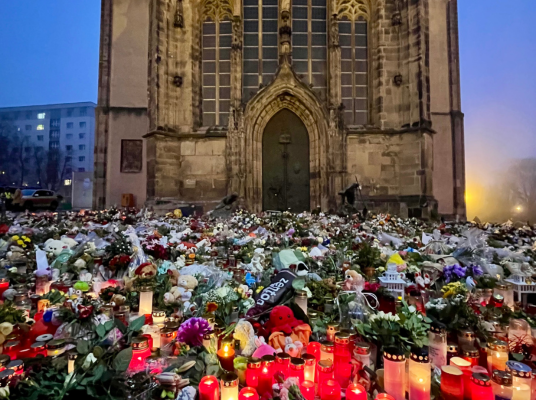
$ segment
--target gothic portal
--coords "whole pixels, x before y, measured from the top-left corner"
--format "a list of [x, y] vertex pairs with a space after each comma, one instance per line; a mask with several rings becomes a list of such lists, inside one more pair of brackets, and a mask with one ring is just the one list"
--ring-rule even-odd
[[[460, 100], [457, 0], [102, 0], [100, 65], [95, 158], [95, 208], [118, 204], [123, 193], [134, 193], [137, 206], [150, 205], [165, 209], [194, 203], [208, 210], [224, 196], [235, 191], [249, 210], [290, 209], [297, 212], [319, 207], [326, 210], [338, 208], [338, 191], [358, 179], [368, 209], [408, 216], [429, 217], [436, 214], [465, 216], [463, 122]], [[143, 166], [138, 172], [123, 167], [122, 148], [139, 148]], [[132, 140], [142, 141], [143, 147], [129, 145]]]

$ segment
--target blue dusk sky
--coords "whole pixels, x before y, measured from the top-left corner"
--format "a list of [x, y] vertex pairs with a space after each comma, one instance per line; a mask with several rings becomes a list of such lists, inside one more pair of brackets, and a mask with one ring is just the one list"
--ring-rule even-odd
[[[494, 171], [510, 158], [536, 156], [536, 38], [534, 34], [534, 18], [536, 14], [536, 0], [459, 0], [459, 17], [462, 89], [462, 109], [465, 114], [465, 126], [467, 173], [469, 179], [491, 179]], [[0, 4], [0, 107], [54, 103], [89, 101], [96, 102], [97, 95], [100, 9], [100, 0], [2, 0]]]

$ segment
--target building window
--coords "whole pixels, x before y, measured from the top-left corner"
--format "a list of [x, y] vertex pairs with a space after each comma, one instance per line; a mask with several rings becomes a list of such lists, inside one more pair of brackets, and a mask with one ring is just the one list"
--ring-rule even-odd
[[79, 133], [79, 139], [84, 139], [85, 137], [85, 133]]
[[37, 138], [38, 141], [44, 141], [44, 136], [42, 135], [38, 135]]
[[304, 82], [312, 86], [314, 91], [319, 91], [322, 99], [326, 99], [327, 83], [327, 13], [326, 0], [294, 0], [292, 3], [292, 60], [294, 69]]
[[67, 112], [67, 116], [70, 117], [73, 115], [73, 111], [72, 109], [68, 109]]
[[72, 129], [73, 127], [73, 122], [70, 122], [66, 124], [67, 129]]
[[347, 125], [364, 125], [368, 123], [368, 55], [367, 22], [362, 15], [353, 19], [348, 15], [343, 14], [342, 18], [339, 22], [339, 41], [341, 52], [341, 92], [342, 102], [345, 108], [344, 113], [344, 118]]
[[38, 124], [36, 129], [39, 130], [44, 130], [44, 125], [40, 124], [39, 126]]
[[67, 145], [66, 147], [66, 151], [72, 151], [72, 147], [73, 149], [72, 145]]
[[85, 161], [85, 157], [84, 156], [80, 156], [79, 159], [80, 163], [81, 162]]
[[72, 157], [70, 156], [69, 156], [65, 157], [65, 159], [66, 163], [70, 163], [72, 161]]
[[86, 122], [80, 122], [79, 125], [80, 128], [85, 128], [86, 126]]
[[60, 134], [59, 130], [51, 130], [49, 136], [51, 140], [58, 140], [60, 136]]
[[32, 148], [30, 147], [25, 147], [24, 151], [27, 153], [31, 152]]
[[244, 49], [243, 54], [243, 98], [245, 102], [249, 101], [254, 94], [259, 90], [260, 86], [269, 84], [273, 78], [278, 66], [278, 0], [244, 0], [244, 41], [243, 45]]
[[26, 119], [32, 119], [33, 117], [33, 116], [32, 112], [27, 112], [26, 115]]
[[72, 180], [70, 179], [65, 179], [64, 181], [64, 185], [66, 186], [70, 186], [72, 184]]
[[50, 126], [53, 127], [60, 127], [60, 119], [51, 119], [50, 122]]
[[59, 147], [59, 142], [57, 141], [50, 141], [49, 144], [49, 149], [58, 149]]
[[81, 107], [80, 110], [80, 116], [86, 116], [87, 114], [87, 108], [85, 107]]
[[85, 168], [81, 167], [82, 168], [78, 168], [78, 172], [85, 172]]
[[207, 1], [203, 11], [202, 42], [202, 122], [204, 126], [227, 125], [230, 106], [230, 66], [232, 34], [232, 12], [230, 4], [223, 0], [214, 3]]
[[66, 134], [66, 139], [72, 139], [73, 138], [73, 134]]
[[45, 119], [46, 115], [46, 113], [38, 113], [37, 116], [38, 119]]
[[31, 131], [32, 129], [32, 125], [25, 125], [25, 130], [27, 131]]
[[85, 145], [81, 144], [80, 146], [79, 144], [79, 150], [85, 150]]

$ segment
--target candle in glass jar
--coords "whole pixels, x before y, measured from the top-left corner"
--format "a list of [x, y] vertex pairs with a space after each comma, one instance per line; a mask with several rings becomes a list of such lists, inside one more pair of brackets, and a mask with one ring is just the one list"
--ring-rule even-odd
[[474, 347], [475, 335], [473, 330], [469, 329], [465, 329], [458, 331], [457, 335], [459, 348], [463, 350], [464, 347]]
[[314, 400], [315, 398], [315, 383], [309, 380], [304, 380], [304, 381], [300, 383], [300, 391], [303, 396], [304, 396], [305, 400]]
[[513, 387], [513, 395], [512, 400], [531, 400], [531, 387], [525, 384], [521, 384]]
[[218, 381], [215, 376], [210, 375], [208, 376], [204, 376], [201, 380], [199, 386], [199, 400], [220, 400], [219, 392], [219, 388]]
[[290, 361], [290, 365], [289, 376], [295, 378], [300, 382], [304, 381], [304, 373], [305, 361], [301, 358], [292, 357]]
[[350, 342], [349, 333], [341, 331], [335, 334], [334, 359], [334, 370], [336, 371], [335, 378], [343, 390], [348, 386], [352, 368], [351, 360], [352, 356], [349, 348]]
[[455, 343], [448, 342], [447, 345], [447, 354], [446, 365], [449, 365], [450, 363], [450, 359], [459, 355], [459, 348], [457, 344]]
[[308, 301], [306, 292], [302, 290], [298, 290], [294, 299], [295, 303], [302, 309], [305, 315], [307, 315], [308, 311], [307, 306]]
[[507, 343], [500, 340], [496, 340], [488, 343], [487, 351], [488, 371], [492, 372], [495, 370], [506, 371], [506, 363], [508, 360], [509, 349]]
[[470, 380], [473, 372], [471, 362], [459, 357], [455, 357], [450, 360], [450, 365], [457, 367], [463, 374], [464, 394], [465, 398], [471, 398], [470, 389]]
[[386, 392], [391, 395], [397, 400], [405, 400], [406, 363], [405, 355], [402, 349], [396, 348], [386, 348], [383, 355], [384, 367], [384, 387]]
[[328, 380], [322, 383], [322, 387], [320, 392], [321, 400], [340, 400], [341, 398], [341, 390], [340, 386], [337, 381], [332, 380]]
[[322, 342], [321, 343], [320, 356], [320, 360], [328, 360], [328, 359], [333, 361], [334, 359], [333, 352], [334, 354], [334, 346], [333, 342], [329, 341], [324, 341]]
[[249, 387], [245, 387], [240, 391], [239, 395], [238, 400], [259, 400], [259, 396], [255, 388], [251, 387], [247, 386]]
[[217, 351], [216, 350], [216, 343], [215, 334], [213, 331], [206, 333], [203, 336], [203, 346], [207, 351], [208, 352], [212, 354]]
[[46, 344], [47, 354], [49, 357], [63, 354], [65, 351], [66, 344], [65, 340], [61, 339], [56, 339], [50, 341]]
[[441, 369], [441, 393], [444, 400], [463, 400], [464, 396], [463, 375], [462, 371], [456, 367], [452, 366], [443, 366]]
[[316, 371], [317, 369], [317, 390], [319, 395], [321, 395], [322, 385], [325, 382], [329, 380], [333, 380], [334, 376], [333, 362], [330, 360], [320, 360], [317, 363]]
[[222, 375], [221, 382], [221, 400], [238, 400], [238, 393], [239, 379], [237, 375], [233, 372], [228, 372]]
[[375, 400], [394, 400], [396, 399], [392, 396], [386, 393], [380, 393], [376, 396]]
[[249, 387], [257, 388], [259, 380], [259, 376], [261, 365], [261, 360], [253, 357], [248, 360], [247, 364], [246, 375], [246, 385]]
[[140, 287], [139, 298], [139, 315], [152, 315], [153, 293], [152, 288], [148, 286]]
[[512, 374], [513, 380], [513, 384], [514, 388], [523, 384], [531, 386], [532, 380], [532, 372], [531, 368], [527, 365], [520, 362], [511, 360], [512, 361], [507, 361], [506, 366], [506, 371]]
[[432, 367], [440, 368], [445, 365], [447, 365], [447, 338], [446, 331], [442, 325], [436, 324], [432, 324], [430, 329], [428, 333], [429, 343], [429, 354], [430, 360]]
[[173, 329], [169, 328], [164, 328], [160, 330], [160, 351], [161, 355], [165, 356], [169, 356], [173, 355], [174, 349], [174, 341], [176, 337], [177, 331]]
[[494, 370], [492, 376], [492, 380], [491, 384], [495, 398], [497, 400], [509, 400], [513, 398], [512, 375], [505, 371], [498, 370]]
[[143, 369], [145, 363], [145, 359], [151, 355], [151, 351], [148, 338], [144, 336], [139, 336], [132, 339], [131, 343], [132, 351], [132, 357], [129, 366], [130, 371]]
[[334, 342], [335, 336], [335, 335], [339, 330], [339, 324], [337, 323], [331, 323], [327, 325], [326, 334], [326, 340], [330, 342]]
[[165, 321], [166, 315], [165, 311], [157, 310], [153, 310], [152, 314], [153, 324], [158, 325], [163, 325]]
[[462, 358], [467, 361], [470, 362], [472, 367], [480, 365], [479, 364], [479, 359], [480, 355], [478, 350], [474, 347], [470, 346], [472, 347], [466, 347], [462, 349], [462, 354], [463, 354]]
[[365, 367], [369, 367], [371, 366], [370, 359], [371, 350], [370, 348], [370, 344], [363, 342], [359, 342], [355, 344], [355, 345], [353, 353], [354, 358], [361, 363], [363, 368]]
[[267, 392], [271, 397], [272, 393], [273, 376], [275, 373], [275, 357], [270, 355], [264, 355], [261, 360], [261, 366], [258, 381], [258, 392], [260, 397], [263, 397]]
[[226, 343], [220, 349], [217, 353], [218, 358], [223, 369], [227, 371], [234, 371], [234, 363], [233, 363], [235, 356], [235, 352], [233, 348], [230, 344]]
[[289, 373], [291, 357], [289, 354], [283, 352], [281, 353], [277, 353], [275, 356], [275, 371], [281, 373], [285, 379], [289, 377]]
[[409, 400], [430, 400], [431, 378], [431, 371], [427, 348], [424, 347], [419, 349], [416, 348], [412, 350], [409, 362]]
[[321, 344], [318, 342], [309, 342], [309, 344], [307, 346], [307, 353], [312, 355], [315, 357], [316, 361], [319, 361], [321, 358]]
[[367, 400], [367, 394], [365, 389], [363, 386], [356, 383], [349, 384], [346, 390], [346, 400]]
[[306, 353], [302, 357], [305, 363], [304, 372], [304, 380], [314, 382], [315, 380], [315, 368], [316, 360], [314, 356], [310, 354]]
[[494, 395], [493, 390], [491, 386], [491, 380], [489, 376], [485, 374], [477, 373], [473, 373], [471, 380], [471, 400], [494, 400]]
[[69, 351], [68, 356], [68, 372], [69, 374], [75, 371], [75, 362], [77, 358], [78, 354], [77, 355], [76, 351]]

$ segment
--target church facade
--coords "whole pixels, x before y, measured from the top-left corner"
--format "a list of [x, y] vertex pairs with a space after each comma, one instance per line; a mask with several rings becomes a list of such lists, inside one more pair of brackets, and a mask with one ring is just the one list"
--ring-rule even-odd
[[465, 217], [464, 140], [460, 95], [457, 0], [102, 0], [99, 93], [96, 123], [94, 205], [97, 209], [120, 203], [122, 194], [133, 193], [137, 206], [149, 205], [171, 208], [192, 203], [209, 209], [226, 195], [237, 192], [243, 205], [252, 211], [336, 209], [341, 200], [337, 193], [358, 180], [363, 190], [358, 200], [370, 210], [385, 211], [404, 216], [429, 217], [437, 214]]

